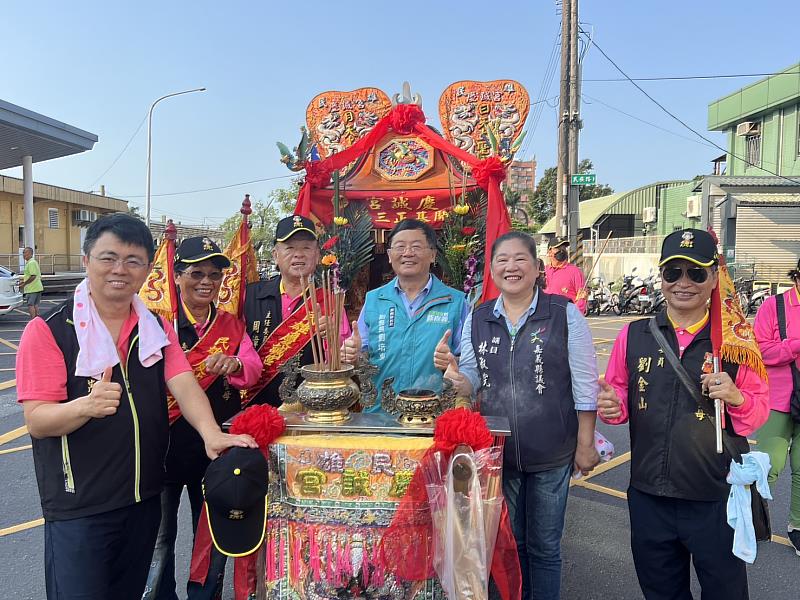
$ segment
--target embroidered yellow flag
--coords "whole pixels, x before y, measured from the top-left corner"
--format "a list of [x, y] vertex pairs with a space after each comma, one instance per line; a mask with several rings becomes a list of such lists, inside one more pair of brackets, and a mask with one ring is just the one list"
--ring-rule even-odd
[[[739, 301], [733, 281], [729, 273], [724, 257], [719, 254], [719, 279], [717, 287], [712, 294], [711, 304], [712, 334], [712, 343], [715, 353], [724, 361], [745, 365], [754, 371], [766, 382], [767, 375], [760, 350], [751, 324], [747, 322]], [[709, 228], [712, 235], [716, 238], [715, 233]]]
[[148, 308], [162, 317], [169, 322], [173, 322], [177, 314], [177, 294], [175, 286], [174, 268], [175, 252], [175, 242], [177, 231], [173, 222], [169, 219], [164, 236], [156, 252], [151, 272], [139, 291], [139, 296]]
[[249, 233], [248, 216], [252, 211], [248, 193], [240, 210], [243, 216], [239, 227], [224, 252], [231, 262], [231, 266], [223, 271], [223, 279], [220, 289], [217, 307], [221, 310], [228, 312], [241, 319], [244, 307], [244, 299], [246, 284], [258, 281], [257, 262], [255, 252], [251, 242]]

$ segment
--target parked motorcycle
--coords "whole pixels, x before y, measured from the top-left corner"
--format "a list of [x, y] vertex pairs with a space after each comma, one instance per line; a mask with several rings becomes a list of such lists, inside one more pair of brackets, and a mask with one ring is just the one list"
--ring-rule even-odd
[[651, 304], [651, 298], [649, 290], [644, 280], [639, 276], [635, 274], [637, 268], [633, 267], [631, 275], [623, 276], [622, 284], [618, 292], [612, 294], [611, 305], [612, 309], [615, 314], [620, 315], [627, 313], [635, 313], [644, 314], [649, 311]]
[[602, 277], [597, 276], [592, 278], [588, 285], [587, 312], [588, 315], [599, 315], [611, 309], [610, 301], [611, 297], [611, 290]]

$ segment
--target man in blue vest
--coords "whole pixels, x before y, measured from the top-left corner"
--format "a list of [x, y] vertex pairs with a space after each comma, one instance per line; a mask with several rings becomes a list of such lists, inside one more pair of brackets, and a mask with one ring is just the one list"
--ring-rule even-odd
[[368, 293], [352, 337], [345, 341], [341, 349], [342, 361], [352, 364], [356, 362], [359, 352], [367, 351], [370, 363], [380, 368], [374, 382], [379, 394], [375, 405], [367, 410], [374, 412], [381, 410], [380, 390], [385, 379], [394, 377], [393, 389], [395, 393], [410, 388], [430, 389], [438, 393], [442, 386], [442, 376], [433, 363], [433, 354], [438, 342], [448, 330], [456, 333], [450, 342], [453, 353], [459, 354], [461, 326], [470, 310], [463, 292], [447, 286], [429, 272], [436, 256], [436, 233], [429, 224], [413, 219], [406, 219], [399, 222], [390, 233], [388, 250], [389, 260], [396, 277], [387, 284]]

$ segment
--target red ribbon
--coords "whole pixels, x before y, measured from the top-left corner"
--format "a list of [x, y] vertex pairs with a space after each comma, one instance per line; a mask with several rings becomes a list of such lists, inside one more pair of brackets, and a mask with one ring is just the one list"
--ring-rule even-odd
[[504, 165], [500, 159], [495, 156], [490, 156], [475, 165], [472, 170], [472, 175], [478, 185], [484, 189], [488, 189], [491, 180], [495, 180], [498, 184], [504, 180], [506, 176], [506, 170]]

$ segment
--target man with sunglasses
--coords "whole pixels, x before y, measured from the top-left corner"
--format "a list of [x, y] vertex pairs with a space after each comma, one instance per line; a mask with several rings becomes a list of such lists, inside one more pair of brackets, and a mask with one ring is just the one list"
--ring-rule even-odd
[[[216, 422], [221, 425], [241, 410], [239, 390], [255, 384], [262, 370], [262, 364], [245, 329], [244, 322], [227, 312], [217, 310], [216, 306], [224, 270], [231, 264], [217, 244], [207, 237], [192, 237], [184, 240], [177, 249], [174, 267], [179, 300], [176, 326], [179, 341], [198, 382], [208, 397]], [[161, 523], [143, 599], [177, 600], [175, 574], [175, 548], [180, 500], [185, 486], [191, 507], [192, 529], [196, 531], [203, 504], [202, 479], [209, 462], [198, 433], [184, 420], [174, 399], [170, 396], [168, 402], [170, 429], [170, 440], [165, 462], [166, 478], [161, 497]], [[205, 585], [190, 581], [187, 587], [189, 600], [213, 598], [220, 594], [226, 559], [221, 553], [213, 552]]]
[[[716, 454], [712, 404], [715, 399], [723, 400], [726, 425], [725, 433], [731, 445], [744, 454], [749, 448], [746, 437], [766, 421], [768, 406], [767, 385], [747, 366], [724, 362], [720, 373], [712, 373], [709, 300], [718, 281], [716, 244], [708, 231], [686, 229], [669, 234], [663, 242], [659, 265], [667, 310], [653, 317], [658, 331], [666, 338], [669, 348], [662, 349], [652, 331], [649, 318], [632, 322], [621, 331], [614, 345], [598, 399], [598, 415], [609, 424], [629, 423], [631, 438], [631, 476], [628, 498], [631, 528], [631, 548], [639, 582], [646, 600], [691, 598], [689, 565], [692, 561], [705, 599], [747, 600], [748, 596], [745, 563], [732, 554], [733, 530], [727, 523], [726, 508], [730, 487], [725, 480], [732, 456]], [[696, 386], [696, 392], [687, 389], [672, 366], [665, 350], [675, 355]]]

